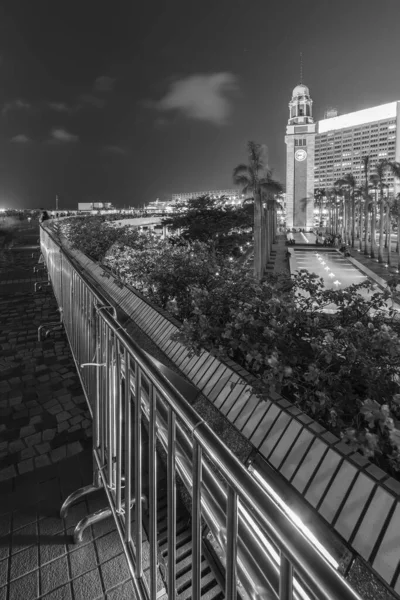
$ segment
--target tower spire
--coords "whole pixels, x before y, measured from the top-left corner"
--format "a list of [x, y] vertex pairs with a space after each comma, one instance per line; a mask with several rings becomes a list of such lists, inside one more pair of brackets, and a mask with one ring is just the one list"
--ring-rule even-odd
[[300, 84], [304, 83], [303, 82], [303, 55], [301, 51], [300, 53]]

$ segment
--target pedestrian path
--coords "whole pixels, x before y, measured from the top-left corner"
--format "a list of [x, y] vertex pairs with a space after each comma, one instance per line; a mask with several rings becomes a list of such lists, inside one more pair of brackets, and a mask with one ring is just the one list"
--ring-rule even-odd
[[[38, 260], [38, 247], [18, 238], [18, 250], [0, 250], [0, 600], [91, 600], [97, 599], [118, 600], [133, 597], [133, 589], [126, 561], [113, 519], [109, 519], [88, 529], [81, 545], [72, 545], [73, 528], [81, 518], [108, 505], [105, 495], [101, 490], [74, 505], [65, 521], [58, 516], [61, 504], [70, 493], [93, 481], [92, 436], [90, 416], [65, 334], [59, 330], [43, 341], [38, 340], [38, 325], [60, 320], [51, 286], [34, 293], [34, 281], [47, 280], [42, 274], [32, 275]], [[37, 240], [39, 234], [37, 230], [31, 234]]]

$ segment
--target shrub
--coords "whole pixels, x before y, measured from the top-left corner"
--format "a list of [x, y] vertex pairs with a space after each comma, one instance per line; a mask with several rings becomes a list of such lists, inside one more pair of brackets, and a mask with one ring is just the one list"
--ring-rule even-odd
[[[400, 355], [400, 324], [393, 310], [383, 310], [393, 297], [394, 284], [383, 292], [375, 292], [369, 281], [341, 290], [325, 290], [321, 279], [303, 270], [291, 278], [285, 274], [269, 276], [265, 281], [257, 282], [248, 271], [210, 250], [208, 245], [201, 242], [172, 244], [155, 236], [109, 227], [101, 217], [91, 223], [86, 220], [68, 229], [68, 235], [73, 245], [110, 267], [119, 277], [136, 288], [154, 303], [174, 314], [182, 323], [177, 339], [188, 347], [191, 353], [198, 353], [204, 348], [219, 357], [232, 359], [257, 377], [256, 392], [262, 396], [274, 391], [281, 393], [322, 424], [391, 472], [400, 471], [400, 400], [399, 377]], [[337, 308], [333, 315], [323, 311], [333, 305]], [[357, 292], [367, 290], [368, 297]]]

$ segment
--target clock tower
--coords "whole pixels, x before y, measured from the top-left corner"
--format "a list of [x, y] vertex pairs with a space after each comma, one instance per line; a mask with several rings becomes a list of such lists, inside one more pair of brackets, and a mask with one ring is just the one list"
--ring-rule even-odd
[[287, 147], [286, 180], [286, 225], [290, 228], [309, 228], [314, 226], [314, 164], [316, 127], [312, 115], [312, 101], [307, 86], [300, 84], [294, 88], [291, 101], [289, 103], [289, 118], [286, 130], [285, 142]]

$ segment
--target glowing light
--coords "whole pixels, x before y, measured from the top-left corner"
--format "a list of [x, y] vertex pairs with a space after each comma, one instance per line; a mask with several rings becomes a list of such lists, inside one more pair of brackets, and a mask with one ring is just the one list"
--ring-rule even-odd
[[318, 133], [323, 133], [334, 130], [346, 128], [390, 118], [396, 118], [397, 106], [397, 102], [390, 103], [362, 110], [332, 118], [319, 121], [318, 126]]
[[334, 276], [335, 278], [335, 274], [331, 272], [329, 275], [329, 277], [333, 278]]
[[331, 269], [328, 267], [329, 266], [325, 267], [325, 269], [323, 270], [328, 271]]
[[289, 518], [307, 538], [314, 546], [334, 568], [338, 570], [339, 564], [335, 559], [319, 541], [303, 522], [296, 514], [282, 499], [267, 482], [262, 475], [262, 474], [252, 467], [250, 467], [250, 470], [258, 481], [266, 490], [280, 508], [286, 513]]
[[338, 280], [337, 280], [333, 283], [336, 285], [341, 285], [341, 282]]

